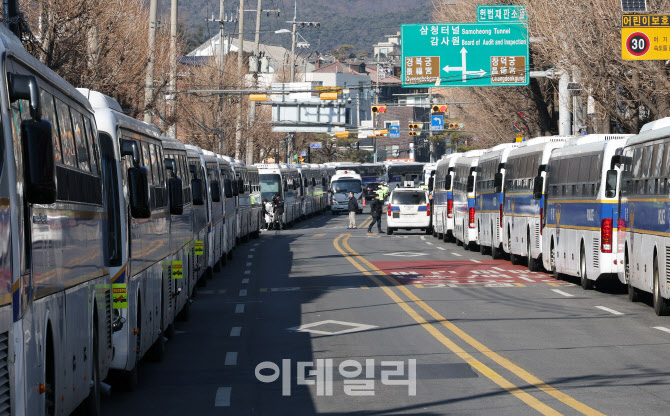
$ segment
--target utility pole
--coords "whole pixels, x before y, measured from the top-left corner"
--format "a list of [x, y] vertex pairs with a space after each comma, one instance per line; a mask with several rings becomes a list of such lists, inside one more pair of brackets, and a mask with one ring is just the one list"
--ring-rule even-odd
[[155, 62], [156, 40], [156, 30], [159, 22], [156, 21], [157, 17], [157, 0], [151, 0], [150, 6], [149, 25], [148, 48], [149, 52], [145, 82], [145, 105], [144, 122], [148, 123], [152, 123], [152, 115], [149, 107], [153, 101], [154, 93], [154, 72]]
[[[244, 0], [240, 0], [239, 11], [239, 26], [238, 49], [238, 75], [242, 87], [243, 81], [244, 44]], [[235, 151], [234, 155], [235, 159], [240, 159], [241, 155], [242, 129], [242, 100], [240, 96], [237, 103], [237, 117], [235, 141]]]
[[167, 136], [176, 139], [177, 137], [176, 112], [177, 86], [177, 32], [178, 10], [178, 0], [172, 0], [171, 3], [170, 50], [170, 68], [169, 91], [169, 95], [168, 105], [170, 117], [172, 121], [168, 128]]
[[[262, 0], [257, 0], [256, 19], [256, 25], [254, 53], [256, 61], [254, 69], [252, 67], [254, 80], [254, 88], [258, 87], [258, 75], [260, 63], [260, 32], [262, 8]], [[253, 151], [254, 147], [253, 135], [247, 135], [246, 152], [246, 164], [250, 165], [254, 163]], [[256, 114], [256, 102], [250, 102], [250, 123], [252, 126], [255, 122]]]

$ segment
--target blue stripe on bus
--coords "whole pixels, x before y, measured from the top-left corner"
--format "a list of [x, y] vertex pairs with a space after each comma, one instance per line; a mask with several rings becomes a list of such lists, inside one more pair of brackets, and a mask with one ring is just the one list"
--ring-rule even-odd
[[615, 201], [610, 202], [592, 201], [566, 201], [556, 200], [554, 201], [549, 201], [547, 207], [547, 225], [586, 227], [600, 228], [602, 219], [608, 218], [612, 218], [615, 226], [618, 219], [618, 207]]

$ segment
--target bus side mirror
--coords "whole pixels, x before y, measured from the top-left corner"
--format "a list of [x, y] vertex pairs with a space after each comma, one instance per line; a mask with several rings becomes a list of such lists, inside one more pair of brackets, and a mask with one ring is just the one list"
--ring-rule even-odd
[[231, 181], [232, 191], [232, 196], [239, 196], [238, 182], [237, 180], [233, 180]]
[[612, 169], [607, 171], [605, 185], [606, 183], [605, 196], [607, 198], [613, 198], [616, 196], [617, 180], [617, 171]]
[[166, 170], [170, 171], [170, 177], [174, 178], [175, 176], [176, 178], [176, 167], [175, 160], [171, 158], [165, 158], [164, 161], [165, 166]]
[[235, 195], [233, 195], [232, 181], [229, 179], [224, 179], [224, 192], [225, 198], [231, 198]]
[[610, 169], [614, 169], [617, 165], [618, 166], [622, 165], [625, 161], [625, 157], [622, 155], [616, 155], [612, 156]]
[[221, 195], [220, 184], [218, 180], [212, 180], [210, 184], [210, 190], [211, 194], [212, 202], [220, 202], [221, 200]]
[[183, 183], [182, 179], [177, 177], [171, 177], [168, 182], [168, 188], [170, 203], [170, 213], [173, 215], [183, 215], [183, 195], [182, 191]]
[[498, 193], [502, 192], [503, 180], [503, 174], [499, 172], [494, 175], [494, 190], [497, 194]]
[[41, 204], [53, 204], [57, 198], [57, 189], [54, 150], [52, 138], [52, 128], [50, 122], [46, 120], [24, 120], [21, 124], [21, 140], [24, 168], [24, 190], [26, 201], [30, 203]]
[[191, 180], [192, 193], [193, 197], [193, 205], [204, 205], [205, 196], [205, 192], [203, 179], [196, 178]]
[[139, 153], [139, 148], [137, 143], [135, 140], [127, 139], [121, 139], [121, 157], [131, 156], [132, 163], [133, 167], [139, 167], [141, 164]]
[[148, 169], [143, 166], [134, 166], [128, 169], [128, 179], [130, 199], [130, 207], [132, 218], [150, 218], [151, 214], [150, 201], [150, 193], [148, 179]]
[[467, 181], [467, 192], [469, 193], [474, 192], [475, 177], [473, 175], [469, 175]]
[[239, 179], [237, 180], [238, 184], [238, 191], [241, 195], [245, 194], [244, 183], [242, 179]]
[[7, 73], [8, 93], [11, 103], [21, 99], [25, 100], [29, 100], [29, 105], [30, 115], [33, 120], [38, 121], [41, 119], [42, 113], [41, 102], [37, 78], [33, 75], [24, 75], [11, 73]]
[[434, 183], [434, 177], [430, 177], [429, 179], [428, 186], [428, 191], [433, 191]]
[[445, 190], [451, 190], [452, 188], [452, 176], [451, 174], [447, 174], [445, 178]]
[[542, 176], [537, 176], [534, 181], [533, 198], [533, 199], [538, 200], [542, 198], [544, 179]]

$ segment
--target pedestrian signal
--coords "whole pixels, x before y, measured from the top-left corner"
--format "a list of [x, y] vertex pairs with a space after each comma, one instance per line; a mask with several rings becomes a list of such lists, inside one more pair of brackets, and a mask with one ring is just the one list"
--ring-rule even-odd
[[386, 106], [384, 105], [373, 105], [372, 108], [372, 113], [386, 113]]
[[442, 113], [447, 112], [448, 107], [446, 106], [448, 105], [433, 105], [431, 111], [432, 109], [432, 113]]

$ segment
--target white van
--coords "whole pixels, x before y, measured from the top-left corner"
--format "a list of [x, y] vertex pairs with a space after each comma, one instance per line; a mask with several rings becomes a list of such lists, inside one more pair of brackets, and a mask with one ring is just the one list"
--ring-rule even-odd
[[420, 188], [404, 188], [396, 187], [390, 195], [387, 210], [387, 234], [391, 235], [394, 230], [403, 229], [409, 230], [416, 229], [420, 229], [428, 234], [432, 232], [430, 225], [431, 221], [431, 209], [428, 195], [428, 191]]
[[358, 213], [362, 213], [362, 200], [363, 194], [362, 179], [360, 175], [351, 170], [337, 170], [331, 181], [332, 202], [331, 209], [333, 215], [342, 212], [348, 212], [349, 192], [353, 192], [358, 204]]

